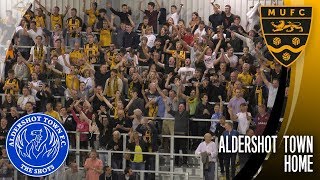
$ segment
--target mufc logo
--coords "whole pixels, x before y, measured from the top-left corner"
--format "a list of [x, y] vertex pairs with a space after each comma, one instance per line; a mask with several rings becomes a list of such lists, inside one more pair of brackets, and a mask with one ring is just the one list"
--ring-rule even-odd
[[260, 11], [261, 13], [261, 22], [263, 35], [265, 39], [268, 48], [271, 53], [276, 60], [282, 65], [287, 67], [294, 63], [302, 53], [306, 46], [311, 27], [312, 11], [312, 7], [280, 7], [270, 6], [268, 7], [261, 7]]

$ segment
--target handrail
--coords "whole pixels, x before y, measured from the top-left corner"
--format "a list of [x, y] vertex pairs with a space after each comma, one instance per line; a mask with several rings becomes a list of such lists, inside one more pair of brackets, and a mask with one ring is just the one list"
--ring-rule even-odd
[[[195, 157], [198, 161], [199, 169], [200, 167], [200, 178], [203, 178], [203, 164], [201, 160], [199, 155], [193, 154], [182, 154], [174, 153], [174, 144], [175, 138], [197, 139], [203, 139], [203, 137], [197, 136], [191, 136], [169, 135], [162, 135], [162, 137], [169, 137], [171, 138], [170, 149], [170, 153], [152, 152], [134, 152], [126, 151], [127, 138], [128, 134], [120, 134], [123, 138], [123, 144], [124, 150], [121, 151], [107, 150], [99, 148], [96, 150], [98, 153], [107, 154], [107, 162], [109, 165], [111, 164], [112, 154], [133, 154], [154, 155], [155, 157], [155, 171], [143, 170], [145, 171], [135, 171], [141, 173], [140, 179], [142, 180], [144, 178], [144, 174], [147, 173], [155, 173], [156, 175], [163, 174], [169, 174], [172, 180], [173, 176], [177, 174], [173, 169], [174, 168], [173, 163], [174, 157], [176, 156], [183, 157]], [[91, 152], [90, 148], [86, 149], [80, 149], [80, 134], [88, 134], [88, 132], [68, 131], [68, 133], [76, 133], [76, 148], [69, 148], [70, 153], [71, 152], [76, 152], [76, 161], [79, 166], [80, 158], [80, 153], [83, 152]], [[159, 156], [170, 156], [170, 171], [159, 171]], [[123, 157], [123, 160], [122, 169], [118, 169], [114, 171], [123, 171], [126, 166], [126, 161]], [[217, 137], [213, 140], [217, 141]], [[199, 177], [199, 176], [195, 176], [195, 177]]]

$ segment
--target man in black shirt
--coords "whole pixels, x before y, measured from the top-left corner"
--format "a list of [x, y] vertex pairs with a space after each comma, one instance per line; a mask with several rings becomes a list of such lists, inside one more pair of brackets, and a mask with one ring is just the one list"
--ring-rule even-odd
[[95, 84], [96, 86], [100, 86], [105, 87], [105, 84], [107, 80], [110, 76], [110, 72], [107, 71], [107, 66], [104, 64], [103, 63], [100, 67], [100, 71], [96, 71], [95, 74]]
[[217, 74], [213, 74], [210, 78], [211, 79], [210, 82], [209, 87], [210, 91], [209, 94], [210, 100], [208, 101], [214, 102], [218, 102], [220, 101], [218, 97], [220, 96], [223, 98], [221, 99], [226, 99], [226, 95], [225, 86], [221, 85], [221, 83]]
[[217, 26], [222, 25], [224, 21], [223, 16], [222, 16], [220, 11], [219, 10], [220, 6], [217, 4], [213, 4], [213, 6], [214, 14], [210, 15], [209, 17], [209, 21], [211, 24], [213, 31], [214, 32], [218, 31], [217, 30], [217, 28], [216, 30]]
[[122, 4], [122, 11], [117, 11], [113, 9], [111, 3], [109, 2], [108, 1], [106, 5], [109, 9], [110, 8], [111, 11], [120, 18], [121, 23], [130, 24], [130, 20], [129, 20], [128, 16], [132, 14], [131, 9], [130, 11], [127, 5], [128, 4]]
[[[142, 98], [138, 97], [138, 91], [139, 91], [135, 86], [131, 91], [131, 98], [127, 106], [126, 105], [127, 112], [127, 116], [131, 119], [133, 119], [134, 111], [136, 109], [141, 109], [139, 110], [144, 111], [144, 100]], [[140, 83], [140, 89], [139, 87], [140, 91], [142, 88], [140, 82], [139, 85]]]
[[221, 16], [222, 14], [223, 20], [223, 25], [225, 29], [228, 29], [234, 21], [234, 16], [231, 12], [231, 7], [230, 5], [226, 5], [225, 7], [225, 11], [222, 11]]
[[[189, 130], [188, 123], [189, 125], [189, 106], [188, 101], [186, 106], [182, 103], [180, 103], [178, 107], [178, 111], [174, 111], [171, 109], [170, 108], [166, 102], [166, 99], [164, 99], [166, 107], [167, 112], [173, 116], [174, 116], [174, 131], [175, 135], [181, 135], [185, 136]], [[175, 145], [174, 150], [175, 148], [175, 153], [179, 153], [179, 150], [182, 149], [183, 154], [187, 154], [187, 146], [186, 148], [187, 141], [186, 139], [176, 138], [175, 137], [174, 143]], [[175, 164], [176, 166], [180, 166], [181, 165], [179, 162], [179, 156], [176, 156], [175, 159]], [[183, 164], [186, 165], [187, 165], [187, 157], [184, 156], [183, 159]]]
[[[107, 150], [118, 151], [122, 151], [123, 149], [123, 145], [120, 132], [118, 131], [114, 131], [112, 135], [113, 136], [108, 143], [107, 148]], [[121, 169], [122, 165], [123, 155], [120, 153], [112, 153], [112, 158], [111, 165], [113, 169]], [[118, 173], [117, 173], [118, 175], [120, 174]]]
[[11, 127], [20, 117], [16, 107], [11, 107], [10, 109], [10, 113], [6, 116], [7, 124], [8, 128], [12, 128]]
[[[196, 118], [203, 119], [210, 119], [212, 114], [213, 114], [213, 107], [212, 105], [208, 103], [208, 95], [205, 93], [204, 92], [201, 96], [201, 103], [198, 104], [196, 108], [195, 115]], [[209, 128], [210, 126], [208, 122], [197, 122], [198, 134], [196, 135], [201, 136], [202, 136], [206, 133], [209, 132]]]
[[155, 3], [153, 2], [149, 2], [148, 5], [148, 9], [143, 11], [141, 7], [141, 5], [143, 1], [140, 1], [139, 10], [143, 12], [148, 18], [149, 20], [148, 25], [149, 25], [153, 27], [153, 32], [156, 33], [157, 33], [157, 20], [160, 8], [160, 6], [158, 0], [156, 0], [157, 8], [158, 9], [154, 10], [155, 6]]
[[[235, 32], [240, 34], [246, 31], [244, 29], [240, 24], [241, 20], [240, 16], [236, 15], [235, 14], [233, 24], [231, 25], [229, 29], [232, 31], [236, 31]], [[225, 33], [227, 34], [227, 37], [230, 37], [231, 36], [230, 32]]]
[[136, 49], [139, 47], [140, 39], [139, 40], [139, 35], [135, 32], [133, 32], [133, 26], [131, 24], [127, 24], [126, 27], [126, 31], [123, 38], [123, 47], [127, 49], [128, 50], [129, 48]]
[[99, 97], [101, 96], [97, 96], [101, 94], [102, 94], [103, 90], [102, 86], [98, 85], [95, 89], [95, 91], [93, 95], [89, 98], [89, 101], [92, 105], [93, 111], [96, 112], [101, 109], [101, 105], [102, 106], [106, 107], [107, 106], [103, 100], [103, 99]]
[[130, 119], [126, 118], [125, 114], [123, 110], [118, 110], [117, 114], [118, 116], [118, 118], [113, 120], [111, 124], [112, 124], [113, 131], [119, 131], [121, 133], [127, 133], [129, 132], [131, 127], [132, 127], [132, 121]]

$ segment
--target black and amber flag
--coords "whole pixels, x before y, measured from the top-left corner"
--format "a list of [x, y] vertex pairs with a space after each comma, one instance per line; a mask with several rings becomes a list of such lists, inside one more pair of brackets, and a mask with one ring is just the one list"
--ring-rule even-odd
[[262, 6], [260, 10], [261, 17], [260, 18], [263, 35], [267, 44], [268, 49], [276, 60], [282, 65], [287, 67], [294, 63], [302, 53], [306, 46], [311, 27], [312, 11], [312, 7], [289, 7], [285, 6], [281, 7], [272, 6], [264, 7]]

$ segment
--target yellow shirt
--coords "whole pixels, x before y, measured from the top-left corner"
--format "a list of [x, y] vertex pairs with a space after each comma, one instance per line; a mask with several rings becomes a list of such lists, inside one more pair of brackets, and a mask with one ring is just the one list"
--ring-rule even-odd
[[[66, 22], [67, 22], [69, 30], [69, 31], [73, 30], [77, 30], [78, 28], [82, 26], [82, 20], [78, 17], [74, 18], [68, 18]], [[80, 33], [71, 33], [70, 36], [73, 37], [80, 37]]]
[[176, 64], [179, 64], [181, 68], [183, 66], [184, 66], [185, 61], [186, 57], [186, 53], [185, 51], [181, 51], [173, 50], [169, 52], [173, 55], [171, 56], [174, 57], [176, 61]]
[[56, 48], [51, 50], [51, 55], [55, 54], [59, 56], [63, 54], [65, 54], [65, 49], [66, 48], [62, 47], [58, 49]]
[[[13, 86], [14, 89], [8, 89], [5, 90], [5, 94], [10, 94], [14, 95], [18, 94], [19, 90], [19, 85], [18, 80], [14, 78], [15, 79], [7, 79], [5, 82], [5, 86], [8, 85], [9, 85]], [[13, 90], [16, 89], [18, 90], [16, 91]]]
[[141, 146], [137, 146], [136, 144], [134, 152], [136, 152], [136, 154], [134, 154], [134, 158], [132, 162], [138, 163], [143, 162], [143, 155], [141, 154], [142, 150]]
[[95, 57], [99, 50], [97, 45], [93, 43], [94, 44], [91, 44], [87, 43], [84, 48], [84, 51], [86, 55], [88, 58], [89, 62], [94, 63], [98, 62], [97, 61], [97, 57]]
[[108, 29], [102, 29], [100, 33], [100, 45], [103, 47], [110, 46], [111, 42], [111, 31]]
[[45, 26], [45, 18], [42, 16], [35, 16], [36, 27], [38, 28], [39, 27], [44, 28]]
[[198, 98], [190, 98], [189, 96], [188, 101], [189, 105], [189, 109], [190, 115], [194, 115], [195, 114], [196, 108], [199, 102]]
[[83, 56], [83, 51], [81, 50], [73, 50], [73, 51], [69, 53], [70, 62], [73, 64], [77, 64], [77, 60], [80, 59], [82, 59], [84, 55]]
[[110, 66], [115, 66], [116, 64], [114, 61], [116, 56], [115, 56], [114, 52], [110, 51], [108, 51], [107, 54], [109, 61], [111, 61], [111, 64], [107, 64]]
[[[29, 69], [30, 74], [31, 74], [35, 71], [34, 70], [35, 65], [33, 64], [28, 63], [27, 66]], [[44, 71], [44, 67], [43, 64], [40, 64], [40, 72], [43, 72]]]
[[60, 14], [56, 16], [57, 15], [50, 14], [51, 29], [52, 30], [54, 29], [56, 24], [58, 24], [62, 27], [64, 26], [62, 26], [63, 24], [63, 15]]
[[93, 26], [95, 23], [97, 16], [99, 16], [99, 11], [97, 10], [95, 11], [92, 9], [88, 10], [86, 10], [86, 14], [87, 14], [89, 18], [88, 19], [88, 26]]
[[238, 80], [240, 80], [244, 86], [248, 86], [252, 84], [253, 78], [253, 76], [249, 74], [240, 73], [239, 75], [238, 73]]
[[59, 121], [61, 121], [59, 114], [57, 111], [51, 110], [53, 111], [48, 112], [50, 111], [47, 111], [44, 113], [54, 118]]
[[78, 90], [80, 85], [80, 82], [77, 76], [76, 75], [68, 74], [64, 74], [65, 76], [66, 84], [67, 88], [71, 89]]

